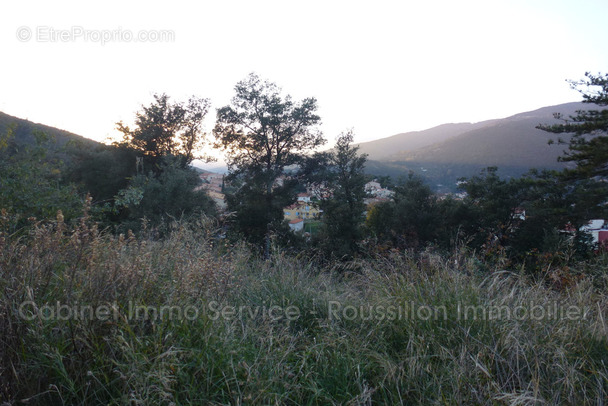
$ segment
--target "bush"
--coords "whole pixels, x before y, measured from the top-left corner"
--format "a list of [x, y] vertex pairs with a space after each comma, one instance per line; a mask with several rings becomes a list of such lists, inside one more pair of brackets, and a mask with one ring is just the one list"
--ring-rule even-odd
[[167, 162], [159, 174], [138, 175], [131, 180], [128, 188], [121, 191], [115, 198], [115, 207], [122, 211], [121, 215], [122, 219], [118, 229], [125, 233], [127, 229], [140, 230], [142, 219], [146, 219], [147, 223], [163, 233], [167, 232], [167, 225], [177, 219], [187, 220], [201, 215], [214, 216], [216, 212], [215, 204], [204, 190], [195, 190], [200, 184], [200, 180], [196, 173], [190, 168], [184, 169]]

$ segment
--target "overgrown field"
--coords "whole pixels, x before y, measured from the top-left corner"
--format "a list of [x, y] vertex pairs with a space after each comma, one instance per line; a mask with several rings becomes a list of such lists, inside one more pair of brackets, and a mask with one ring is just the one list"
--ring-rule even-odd
[[381, 257], [321, 268], [314, 259], [289, 257], [276, 250], [270, 261], [258, 260], [245, 246], [218, 245], [209, 223], [176, 224], [169, 236], [161, 240], [130, 235], [117, 237], [99, 230], [85, 219], [73, 227], [63, 223], [60, 215], [56, 222], [36, 224], [28, 235], [0, 235], [0, 404], [128, 404], [132, 405], [239, 404], [319, 405], [332, 404], [603, 404], [608, 397], [607, 291], [608, 257], [600, 256], [574, 269], [546, 269], [546, 276], [533, 280], [524, 271], [515, 272], [480, 263], [465, 248], [446, 257], [427, 250], [421, 253], [391, 252]]

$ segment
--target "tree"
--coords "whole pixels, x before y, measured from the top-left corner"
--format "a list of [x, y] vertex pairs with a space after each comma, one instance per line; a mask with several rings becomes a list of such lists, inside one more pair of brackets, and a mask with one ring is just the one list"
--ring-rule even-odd
[[404, 239], [405, 246], [410, 247], [416, 247], [433, 241], [435, 238], [436, 227], [439, 221], [436, 211], [436, 197], [430, 188], [421, 177], [415, 175], [410, 173], [407, 179], [395, 188], [395, 193], [394, 197], [396, 218], [396, 228]]
[[394, 200], [375, 205], [368, 214], [366, 222], [369, 229], [380, 242], [387, 242], [396, 247], [416, 248], [426, 243], [433, 242], [437, 236], [436, 229], [438, 222], [438, 215], [436, 207], [436, 199], [429, 186], [425, 184], [422, 178], [411, 173], [406, 179], [402, 179], [395, 189]]
[[[565, 119], [556, 113], [557, 118], [562, 119], [563, 123], [555, 125], [540, 125], [536, 128], [557, 134], [566, 133], [573, 134], [569, 141], [559, 140], [560, 143], [568, 144], [569, 148], [563, 157], [560, 157], [560, 161], [577, 163], [576, 169], [564, 172], [570, 177], [577, 179], [608, 176], [608, 109], [577, 110], [577, 115]], [[596, 76], [586, 72], [586, 79], [570, 82], [571, 86], [583, 95], [583, 103], [594, 104], [598, 106], [608, 106], [608, 74]]]
[[179, 165], [184, 169], [197, 157], [196, 152], [201, 146], [205, 135], [202, 131], [202, 123], [208, 111], [210, 103], [208, 99], [203, 99], [192, 96], [187, 102], [171, 102], [169, 97], [165, 94], [155, 94], [153, 103], [149, 106], [142, 106], [142, 111], [136, 113], [136, 118], [135, 122], [136, 128], [132, 129], [121, 122], [117, 123], [117, 128], [124, 135], [122, 144], [134, 149], [143, 156], [147, 164], [156, 173], [160, 172], [162, 158], [166, 156], [178, 157]]
[[197, 213], [214, 214], [215, 210], [212, 200], [203, 192], [194, 190], [200, 183], [200, 179], [189, 165], [197, 157], [197, 152], [202, 145], [205, 135], [202, 131], [202, 123], [209, 109], [209, 100], [192, 96], [187, 102], [172, 102], [166, 94], [156, 95], [150, 106], [142, 106], [142, 110], [136, 113], [135, 128], [131, 129], [121, 122], [117, 123], [119, 131], [123, 133], [124, 138], [114, 153], [123, 152], [122, 156], [129, 156], [128, 151], [135, 151], [137, 158], [130, 166], [136, 171], [135, 176], [131, 178], [127, 187], [118, 191], [114, 198], [112, 213], [128, 226], [136, 228], [141, 218], [145, 217], [155, 226], [159, 226], [169, 217], [179, 217], [192, 215]]
[[562, 249], [570, 238], [570, 233], [564, 230], [574, 229], [574, 243], [571, 247], [578, 256], [584, 256], [588, 248], [585, 244], [579, 244], [580, 238], [578, 230], [589, 217], [581, 202], [587, 199], [588, 192], [583, 181], [571, 186], [563, 181], [559, 172], [532, 170], [523, 177], [506, 180], [497, 176], [495, 166], [482, 171], [481, 176], [475, 176], [466, 180], [462, 187], [468, 194], [464, 201], [467, 210], [460, 215], [469, 220], [460, 223], [470, 239], [471, 246], [484, 252], [487, 257], [503, 258], [525, 262], [530, 269], [538, 268], [536, 262], [542, 258], [544, 254], [554, 254]]
[[[608, 109], [599, 109], [579, 110], [576, 115], [566, 119], [556, 113], [556, 117], [562, 120], [562, 124], [552, 125], [540, 125], [536, 128], [558, 134], [572, 134], [569, 140], [558, 139], [559, 143], [568, 145], [568, 149], [559, 161], [576, 163], [575, 169], [566, 169], [560, 175], [560, 180], [566, 184], [566, 194], [578, 196], [574, 204], [579, 217], [584, 214], [587, 219], [606, 216], [606, 204], [608, 193], [608, 129]], [[587, 72], [584, 79], [577, 81], [570, 81], [571, 87], [579, 91], [583, 97], [583, 103], [603, 107], [608, 106], [608, 74], [596, 75]]]
[[333, 197], [321, 201], [321, 207], [323, 211], [323, 221], [325, 225], [324, 246], [333, 254], [339, 258], [347, 258], [358, 252], [358, 243], [362, 237], [362, 231], [361, 226], [364, 220], [363, 214], [365, 210], [364, 202], [366, 178], [364, 172], [367, 154], [358, 155], [358, 147], [350, 146], [353, 142], [353, 133], [350, 131], [339, 136], [333, 152], [329, 155], [326, 179], [329, 187], [333, 190]]
[[261, 79], [252, 73], [245, 79], [237, 83], [231, 105], [218, 109], [216, 125], [214, 131], [217, 141], [216, 145], [225, 151], [232, 181], [240, 178], [241, 183], [252, 193], [243, 194], [236, 211], [237, 220], [252, 213], [247, 206], [258, 206], [255, 212], [259, 218], [255, 227], [255, 232], [251, 229], [243, 230], [250, 238], [263, 234], [265, 238], [265, 257], [269, 255], [270, 236], [275, 226], [282, 218], [282, 211], [277, 210], [277, 204], [285, 193], [291, 193], [288, 188], [277, 188], [274, 183], [284, 172], [285, 168], [300, 162], [304, 153], [323, 144], [325, 140], [315, 126], [320, 123], [320, 117], [316, 114], [317, 102], [315, 98], [308, 98], [295, 103], [289, 95], [283, 97], [279, 88], [273, 83]]
[[513, 234], [521, 224], [521, 211], [529, 198], [529, 190], [530, 184], [528, 178], [501, 179], [498, 175], [496, 167], [489, 167], [482, 170], [481, 174], [465, 179], [461, 187], [467, 194], [464, 202], [470, 207], [474, 220], [471, 225], [473, 229], [471, 244], [476, 248], [485, 248], [483, 252], [502, 255], [513, 240]]

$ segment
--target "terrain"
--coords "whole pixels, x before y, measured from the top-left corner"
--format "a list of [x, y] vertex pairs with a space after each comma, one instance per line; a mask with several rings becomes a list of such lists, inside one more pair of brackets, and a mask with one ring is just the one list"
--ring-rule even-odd
[[532, 169], [562, 169], [566, 164], [556, 161], [566, 148], [560, 144], [548, 145], [549, 141], [556, 137], [536, 128], [540, 124], [553, 124], [559, 122], [553, 114], [558, 113], [565, 118], [575, 114], [576, 110], [587, 109], [591, 106], [578, 102], [546, 107], [500, 119], [496, 119], [475, 123], [444, 124], [427, 130], [404, 133], [373, 141], [359, 144], [360, 151], [369, 155], [367, 173], [397, 177], [407, 172], [412, 171], [424, 176], [437, 191], [453, 190], [459, 178], [472, 176], [478, 174], [480, 170], [489, 166], [497, 166], [501, 175], [507, 177], [518, 177]]

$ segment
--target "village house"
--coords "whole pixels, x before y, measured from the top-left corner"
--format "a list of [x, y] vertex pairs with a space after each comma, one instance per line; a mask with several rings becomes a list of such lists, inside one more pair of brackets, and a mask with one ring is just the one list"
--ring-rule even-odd
[[514, 220], [519, 220], [523, 221], [526, 220], [526, 210], [520, 207], [516, 207], [513, 212], [512, 217]]
[[304, 202], [309, 203], [311, 200], [311, 196], [307, 193], [299, 193], [297, 196], [297, 201], [300, 202]]
[[374, 180], [369, 182], [365, 184], [364, 188], [366, 193], [371, 196], [377, 198], [382, 198], [389, 199], [393, 197], [394, 191], [381, 187], [380, 183]]
[[[294, 220], [309, 220], [318, 219], [322, 216], [322, 212], [315, 203], [315, 201], [331, 197], [332, 193], [324, 183], [316, 184], [307, 184], [307, 193], [299, 193], [297, 196], [297, 201], [293, 204], [283, 209], [284, 219], [290, 222], [291, 229], [298, 226], [292, 226]], [[364, 204], [368, 206], [379, 203], [388, 201], [393, 197], [394, 192], [388, 189], [382, 188], [380, 184], [376, 180], [365, 184], [365, 189], [368, 196], [364, 200]]]
[[302, 201], [297, 201], [297, 202], [283, 209], [284, 219], [288, 220], [303, 219], [318, 219], [321, 215], [322, 211], [316, 205]]

